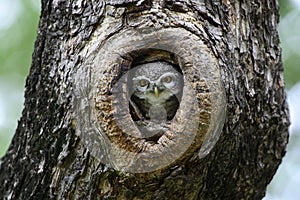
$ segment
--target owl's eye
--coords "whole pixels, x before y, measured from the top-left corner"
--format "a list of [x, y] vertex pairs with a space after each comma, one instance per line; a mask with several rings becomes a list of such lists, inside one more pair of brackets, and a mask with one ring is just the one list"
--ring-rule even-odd
[[141, 79], [139, 82], [139, 84], [141, 87], [145, 87], [148, 86], [149, 82], [149, 81], [145, 79]]
[[173, 80], [171, 76], [167, 76], [163, 78], [163, 82], [168, 83], [172, 82], [172, 80]]

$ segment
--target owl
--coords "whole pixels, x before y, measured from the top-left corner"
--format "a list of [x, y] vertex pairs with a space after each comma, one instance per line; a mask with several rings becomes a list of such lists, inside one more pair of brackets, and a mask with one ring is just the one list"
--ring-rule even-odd
[[130, 74], [128, 83], [129, 83], [130, 104], [130, 108], [132, 116], [135, 121], [144, 120], [149, 121], [155, 124], [158, 124], [172, 120], [179, 106], [181, 100], [183, 87], [183, 78], [182, 74], [175, 69], [172, 65], [166, 62], [159, 61], [143, 64], [142, 64], [133, 68]]

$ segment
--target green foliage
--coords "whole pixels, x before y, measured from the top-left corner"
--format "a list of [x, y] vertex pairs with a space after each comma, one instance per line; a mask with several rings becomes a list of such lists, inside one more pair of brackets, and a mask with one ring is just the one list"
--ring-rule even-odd
[[280, 10], [280, 15], [282, 18], [292, 10], [294, 6], [291, 2], [290, 0], [279, 0]]
[[[31, 57], [34, 47], [34, 41], [36, 37], [40, 9], [38, 0], [25, 1], [19, 0], [9, 0], [11, 1], [0, 0], [0, 5], [2, 13], [0, 21], [0, 99], [0, 157], [4, 154], [14, 133], [17, 123], [17, 119], [20, 117], [22, 108], [25, 79], [29, 70], [31, 62]], [[12, 21], [12, 25], [8, 23]]]
[[33, 44], [36, 37], [38, 19], [39, 11], [34, 8], [33, 4], [27, 1], [20, 1], [21, 6], [21, 10], [19, 14], [16, 18], [15, 22], [12, 26], [5, 30], [2, 30], [0, 36], [1, 43], [0, 50], [0, 61], [1, 65], [0, 72], [1, 75], [6, 74], [17, 74], [23, 76], [27, 74], [31, 63], [31, 55], [33, 51]]
[[281, 20], [279, 27], [279, 31], [281, 39], [281, 46], [283, 50], [283, 58], [285, 70], [285, 77], [286, 85], [288, 89], [290, 88], [297, 83], [300, 79], [300, 69], [299, 65], [300, 61], [300, 53], [299, 49], [300, 39], [300, 8], [295, 8], [295, 7], [287, 13]]

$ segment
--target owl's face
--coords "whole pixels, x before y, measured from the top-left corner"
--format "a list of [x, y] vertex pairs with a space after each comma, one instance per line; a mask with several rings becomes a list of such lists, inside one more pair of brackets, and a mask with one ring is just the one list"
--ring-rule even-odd
[[[154, 62], [141, 65], [136, 67], [131, 76], [131, 87], [130, 85], [132, 95], [131, 99], [136, 103], [143, 114], [148, 119], [152, 108], [156, 108], [162, 112], [165, 111], [168, 118], [172, 118], [176, 111], [178, 107], [181, 98], [183, 83], [183, 79], [181, 74], [171, 65], [165, 62]], [[161, 112], [156, 115], [163, 115]]]
[[148, 76], [143, 75], [133, 78], [133, 84], [135, 87], [136, 85], [134, 94], [141, 99], [145, 99], [145, 100], [149, 101], [150, 104], [159, 104], [165, 101], [173, 95], [175, 95], [179, 92], [180, 88], [180, 84], [177, 80], [178, 78], [176, 73], [168, 72], [166, 72], [156, 79], [152, 79], [147, 77]]

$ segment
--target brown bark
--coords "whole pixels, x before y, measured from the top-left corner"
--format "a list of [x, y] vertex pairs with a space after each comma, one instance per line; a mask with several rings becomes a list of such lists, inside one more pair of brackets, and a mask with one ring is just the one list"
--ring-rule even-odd
[[[50, 1], [42, 0], [42, 10], [31, 70], [26, 82], [25, 106], [14, 137], [9, 149], [2, 159], [0, 173], [0, 198], [5, 199], [260, 199], [265, 195], [266, 187], [271, 180], [284, 155], [287, 142], [289, 121], [284, 88], [283, 72], [277, 27], [279, 17], [277, 0], [255, 1], [188, 0], [184, 1], [165, 0], [73, 1]], [[181, 121], [178, 113], [178, 127], [183, 127], [187, 123], [197, 123], [197, 132], [186, 152], [164, 168], [145, 173], [121, 172], [99, 158], [105, 152], [107, 140], [96, 132], [97, 138], [91, 138], [78, 134], [80, 127], [89, 128], [88, 118], [79, 119], [78, 102], [82, 103], [82, 95], [93, 90], [93, 83], [98, 84], [99, 93], [86, 94], [88, 101], [96, 99], [97, 107], [90, 108], [96, 112], [101, 127], [108, 127], [104, 134], [108, 134], [108, 139], [126, 150], [131, 146], [135, 152], [140, 140], [122, 135], [115, 122], [99, 115], [109, 116], [111, 108], [106, 113], [105, 98], [111, 98], [109, 87], [124, 74], [141, 54], [146, 55], [143, 59], [165, 59], [179, 65], [187, 82], [195, 91], [197, 101], [202, 108], [199, 120], [189, 119], [187, 114], [182, 116], [188, 118]], [[113, 61], [115, 54], [118, 61], [115, 65], [108, 66], [106, 71], [96, 67], [95, 61], [100, 62], [99, 66]], [[175, 144], [181, 144], [188, 136], [175, 136]], [[96, 141], [96, 149], [88, 148], [85, 140]], [[188, 94], [180, 108], [188, 107]], [[147, 155], [151, 156], [151, 151], [157, 153], [156, 145]], [[139, 45], [148, 51], [137, 51]], [[176, 50], [167, 49], [175, 46], [180, 44]], [[95, 129], [91, 127], [91, 132], [83, 132], [95, 134]], [[186, 34], [181, 40], [179, 33]], [[153, 47], [160, 50], [149, 51]], [[207, 137], [209, 146], [205, 147]], [[125, 40], [132, 42], [124, 45]], [[121, 161], [113, 164], [125, 164]], [[220, 131], [217, 126], [224, 127]], [[191, 79], [194, 72], [195, 80]], [[192, 60], [193, 63], [183, 62]], [[157, 36], [160, 40], [154, 41]]]

